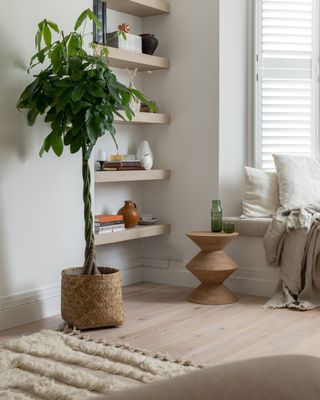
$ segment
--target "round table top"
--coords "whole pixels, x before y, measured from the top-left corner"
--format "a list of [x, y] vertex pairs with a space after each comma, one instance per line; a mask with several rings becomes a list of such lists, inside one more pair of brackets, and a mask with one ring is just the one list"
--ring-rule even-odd
[[237, 232], [230, 233], [220, 232], [196, 231], [186, 233], [187, 236], [204, 251], [216, 251], [221, 250], [232, 240], [240, 234]]
[[187, 236], [191, 236], [207, 238], [216, 238], [235, 237], [239, 235], [239, 233], [237, 232], [230, 233], [220, 232], [202, 231], [194, 231], [186, 233]]

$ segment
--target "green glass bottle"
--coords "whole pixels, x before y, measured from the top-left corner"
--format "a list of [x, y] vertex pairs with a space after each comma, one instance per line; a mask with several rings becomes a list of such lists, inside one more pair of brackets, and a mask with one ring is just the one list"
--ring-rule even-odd
[[211, 219], [211, 231], [214, 232], [221, 232], [222, 230], [222, 216], [221, 201], [219, 200], [212, 200]]

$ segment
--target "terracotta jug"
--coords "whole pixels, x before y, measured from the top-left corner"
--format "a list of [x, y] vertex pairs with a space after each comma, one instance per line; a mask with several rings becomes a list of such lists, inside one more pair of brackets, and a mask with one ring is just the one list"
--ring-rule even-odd
[[123, 215], [124, 222], [125, 226], [125, 228], [128, 228], [133, 227], [137, 225], [140, 217], [140, 215], [135, 203], [133, 203], [130, 199], [129, 201], [125, 201], [125, 203], [123, 207], [119, 209], [118, 214], [119, 215]]

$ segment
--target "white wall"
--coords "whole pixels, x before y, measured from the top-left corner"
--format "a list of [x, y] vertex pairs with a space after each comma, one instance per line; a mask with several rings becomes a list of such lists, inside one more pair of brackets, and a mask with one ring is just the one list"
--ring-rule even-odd
[[[197, 248], [185, 235], [185, 231], [210, 229], [210, 208], [212, 199], [221, 197], [225, 214], [239, 214], [243, 180], [243, 167], [247, 162], [247, 134], [248, 130], [247, 107], [247, 48], [248, 2], [253, 0], [200, 0], [186, 3], [182, 0], [172, 0], [172, 13], [167, 16], [157, 16], [142, 20], [112, 11], [108, 15], [108, 31], [116, 29], [119, 23], [128, 22], [136, 34], [141, 31], [155, 33], [160, 43], [156, 54], [171, 58], [171, 70], [139, 75], [137, 85], [156, 101], [161, 111], [172, 113], [172, 122], [169, 126], [147, 127], [118, 126], [118, 138], [121, 152], [134, 152], [140, 139], [148, 139], [155, 154], [155, 168], [172, 168], [172, 178], [165, 182], [96, 185], [94, 192], [95, 212], [116, 212], [127, 198], [134, 200], [142, 212], [150, 212], [164, 221], [172, 224], [172, 233], [166, 236], [101, 247], [97, 255], [99, 264], [116, 266], [122, 270], [124, 283], [147, 280], [184, 285], [193, 285], [197, 283], [183, 265], [197, 252]], [[27, 127], [25, 117], [15, 110], [15, 104], [21, 91], [28, 81], [25, 71], [27, 61], [34, 52], [33, 39], [37, 22], [46, 17], [58, 22], [68, 30], [77, 15], [85, 8], [91, 6], [91, 0], [70, 0], [67, 5], [60, 0], [32, 0], [32, 9], [29, 2], [14, 1], [0, 3], [0, 81], [2, 89], [0, 93], [0, 236], [0, 329], [53, 314], [58, 312], [60, 272], [65, 266], [81, 264], [83, 251], [82, 190], [80, 157], [66, 154], [59, 160], [53, 155], [46, 155], [42, 160], [37, 156], [41, 141], [47, 132], [47, 127], [40, 123], [31, 129]], [[233, 290], [250, 292], [254, 285], [265, 294], [274, 284], [274, 276], [265, 269], [261, 241], [245, 239], [229, 247], [229, 251], [240, 264], [241, 272], [230, 281]], [[252, 249], [260, 269], [252, 281], [255, 265], [243, 255], [243, 246]], [[110, 138], [104, 137], [95, 149], [106, 148], [110, 154], [115, 150]], [[116, 71], [122, 81], [127, 84], [128, 78], [125, 72]], [[264, 288], [264, 279], [270, 285]]]
[[220, 197], [222, 201], [224, 214], [228, 216], [241, 215], [241, 201], [244, 183], [243, 175], [244, 165], [247, 165], [248, 131], [248, 92], [249, 56], [248, 52], [249, 6], [250, 0], [221, 0], [220, 5], [220, 45], [219, 62], [220, 66], [219, 103], [219, 181]]
[[[13, 1], [0, 3], [0, 81], [1, 85], [0, 100], [0, 233], [0, 297], [28, 291], [33, 291], [37, 288], [59, 284], [61, 269], [67, 266], [81, 264], [83, 251], [83, 234], [81, 192], [81, 165], [79, 157], [66, 154], [59, 160], [54, 155], [47, 155], [40, 159], [38, 154], [42, 141], [49, 129], [41, 122], [31, 128], [27, 126], [25, 116], [16, 110], [15, 105], [22, 90], [32, 77], [25, 74], [29, 59], [34, 52], [34, 38], [37, 23], [45, 17], [49, 17], [67, 30], [71, 28], [76, 17], [90, 4], [90, 0], [70, 0], [67, 8], [64, 1], [34, 0], [30, 2]], [[41, 306], [38, 307], [35, 318], [42, 314]], [[0, 312], [0, 329], [4, 322]]]
[[[31, 2], [14, 0], [10, 2], [0, 2], [0, 82], [1, 86], [0, 99], [0, 244], [0, 329], [59, 313], [59, 301], [60, 271], [67, 266], [82, 265], [84, 252], [81, 164], [81, 158], [67, 153], [59, 159], [52, 154], [44, 155], [42, 160], [38, 155], [42, 140], [48, 133], [48, 127], [41, 122], [31, 128], [27, 126], [25, 115], [18, 112], [15, 106], [21, 91], [32, 78], [25, 73], [30, 58], [34, 53], [34, 39], [37, 23], [44, 18], [48, 18], [56, 22], [67, 31], [71, 30], [77, 16], [87, 7], [92, 7], [92, 0], [71, 0], [67, 2], [60, 0], [32, 0], [32, 7]], [[141, 245], [133, 242], [127, 246], [121, 245], [110, 246], [98, 251], [98, 262], [102, 264], [110, 263], [124, 270], [123, 279], [125, 284], [140, 280], [139, 271], [134, 268], [141, 264]], [[124, 199], [132, 198], [141, 204], [141, 195], [135, 186], [121, 187], [114, 186], [107, 188], [101, 186], [95, 191], [97, 212], [105, 210], [118, 211]], [[118, 133], [121, 151], [134, 150], [140, 133], [134, 128], [123, 128], [118, 128]], [[108, 18], [109, 29], [116, 29], [119, 23], [126, 21], [132, 25], [134, 31], [141, 31], [141, 20], [110, 11]], [[104, 138], [96, 148], [105, 147], [114, 153], [110, 139]], [[123, 72], [120, 77], [123, 82], [128, 82], [127, 74]]]
[[195, 247], [184, 234], [191, 230], [209, 230], [211, 200], [218, 197], [219, 144], [218, 140], [219, 96], [219, 0], [201, 0], [190, 2], [186, 6], [184, 0], [171, 0], [172, 10], [171, 15], [148, 18], [143, 24], [144, 31], [155, 33], [160, 41], [158, 54], [170, 58], [172, 65], [168, 72], [156, 72], [144, 78], [144, 89], [151, 95], [156, 94], [156, 99], [161, 111], [172, 113], [172, 123], [168, 126], [155, 129], [145, 128], [144, 135], [150, 142], [152, 148], [156, 150], [156, 166], [172, 168], [172, 177], [169, 182], [148, 184], [144, 189], [143, 196], [144, 207], [158, 217], [172, 224], [172, 233], [166, 237], [144, 240], [143, 252], [146, 264], [161, 266], [176, 260], [186, 260], [194, 253]]

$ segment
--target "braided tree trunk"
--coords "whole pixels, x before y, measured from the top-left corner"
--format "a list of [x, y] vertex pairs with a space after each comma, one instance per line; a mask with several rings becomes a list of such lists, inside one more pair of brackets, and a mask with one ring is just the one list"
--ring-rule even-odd
[[91, 178], [90, 169], [88, 161], [85, 156], [85, 150], [83, 147], [82, 152], [82, 166], [83, 188], [84, 217], [85, 223], [85, 236], [86, 246], [85, 251], [84, 274], [87, 275], [96, 275], [100, 274], [96, 265], [96, 259], [94, 238], [93, 227], [93, 218], [91, 206]]

